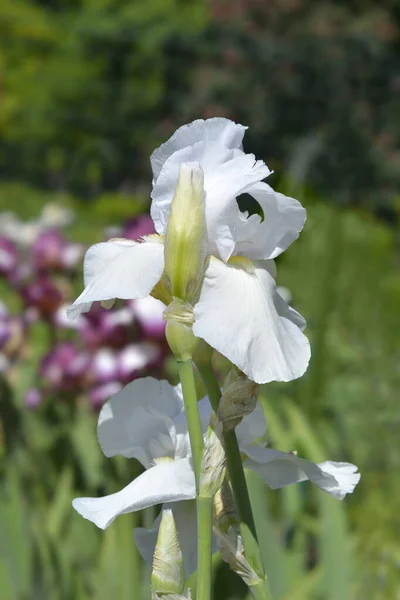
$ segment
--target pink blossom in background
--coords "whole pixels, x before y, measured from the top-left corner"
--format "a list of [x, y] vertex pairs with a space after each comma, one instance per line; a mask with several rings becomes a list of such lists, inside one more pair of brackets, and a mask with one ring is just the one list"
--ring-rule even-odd
[[165, 309], [165, 305], [161, 301], [156, 299], [149, 295], [148, 297], [131, 301], [132, 310], [133, 310], [144, 334], [149, 337], [159, 339], [164, 339], [166, 323], [163, 319], [163, 313]]
[[28, 408], [35, 408], [41, 403], [42, 399], [42, 392], [38, 389], [34, 388], [30, 388], [26, 393], [24, 399], [25, 403]]
[[46, 318], [50, 318], [53, 314], [60, 306], [64, 299], [62, 291], [56, 285], [47, 275], [42, 274], [35, 280], [24, 285], [21, 289], [21, 294], [25, 302], [26, 306], [32, 306], [38, 309], [41, 315]]
[[138, 240], [144, 236], [149, 235], [155, 233], [155, 230], [152, 218], [147, 214], [128, 220], [123, 228], [122, 237], [127, 239]]
[[162, 358], [162, 352], [160, 346], [150, 342], [144, 342], [131, 344], [122, 350], [120, 352], [118, 356], [118, 377], [120, 381], [126, 383], [142, 374], [145, 370], [161, 366]]

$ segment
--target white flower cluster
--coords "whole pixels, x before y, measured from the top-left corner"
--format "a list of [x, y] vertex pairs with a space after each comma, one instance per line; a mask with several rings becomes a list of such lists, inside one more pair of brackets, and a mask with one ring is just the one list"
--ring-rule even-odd
[[[184, 297], [185, 317], [194, 335], [222, 354], [252, 382], [287, 381], [300, 377], [306, 371], [310, 356], [309, 342], [303, 333], [306, 321], [287, 304], [276, 288], [274, 259], [296, 240], [304, 224], [306, 214], [300, 203], [275, 191], [263, 180], [271, 173], [266, 165], [243, 151], [242, 141], [246, 128], [229, 120], [216, 118], [196, 121], [180, 129], [152, 155], [153, 183], [151, 211], [157, 234], [137, 241], [118, 239], [92, 246], [86, 254], [84, 268], [85, 289], [68, 311], [71, 319], [88, 310], [93, 302], [143, 298], [151, 294], [167, 304], [177, 301], [171, 288], [190, 290], [189, 303]], [[118, 455], [139, 460], [146, 470], [123, 490], [102, 498], [77, 498], [72, 504], [80, 514], [104, 530], [118, 515], [160, 504], [164, 510], [172, 510], [183, 555], [186, 576], [197, 568], [197, 530], [195, 509], [196, 487], [188, 429], [181, 388], [149, 377], [131, 382], [103, 406], [98, 420], [98, 439], [106, 457]], [[268, 448], [255, 442], [267, 432], [263, 411], [254, 398], [238, 419], [227, 410], [225, 420], [237, 423], [236, 434], [245, 467], [253, 470], [273, 489], [308, 480], [339, 500], [352, 492], [360, 477], [353, 464], [328, 462], [315, 464], [290, 453]], [[180, 248], [191, 248], [179, 223], [168, 227], [174, 195], [178, 187], [188, 189], [194, 184], [197, 206], [190, 228], [196, 227], [197, 215], [203, 215], [205, 225], [200, 223], [195, 236], [199, 260], [194, 262], [172, 253], [166, 258], [169, 232], [173, 229], [179, 237]], [[143, 558], [152, 562], [162, 510], [152, 529], [135, 529], [135, 539]], [[243, 193], [251, 195], [260, 205], [263, 217], [241, 213], [236, 199]], [[206, 396], [198, 404], [203, 435], [206, 441], [212, 410], [209, 400]], [[168, 261], [174, 263], [179, 271], [195, 279], [178, 280], [168, 274]], [[214, 539], [213, 550], [218, 548]]]

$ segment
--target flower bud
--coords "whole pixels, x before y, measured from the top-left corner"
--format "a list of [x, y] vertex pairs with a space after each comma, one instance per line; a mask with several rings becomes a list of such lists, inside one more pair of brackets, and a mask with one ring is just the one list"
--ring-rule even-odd
[[184, 573], [183, 560], [172, 510], [170, 509], [163, 510], [154, 554], [153, 567], [151, 578], [151, 584], [154, 593], [165, 598], [164, 594], [179, 595], [183, 593], [184, 587]]
[[238, 374], [233, 369], [228, 375], [225, 381], [223, 392], [220, 402], [218, 412], [218, 417], [222, 424], [224, 431], [228, 431], [237, 427], [245, 416], [249, 414], [254, 410], [256, 406], [259, 386], [242, 374]]
[[223, 533], [216, 528], [214, 528], [214, 532], [217, 538], [218, 545], [222, 559], [227, 562], [233, 571], [238, 574], [249, 587], [256, 585], [261, 581], [261, 579], [250, 565], [244, 553], [242, 538], [239, 532], [238, 527], [234, 526], [230, 526], [227, 533]]
[[214, 420], [212, 417], [212, 422], [208, 428], [207, 437], [205, 441], [201, 468], [200, 483], [200, 497], [213, 498], [221, 487], [225, 476], [225, 452], [221, 441], [222, 429], [220, 424], [214, 416]]
[[199, 163], [187, 163], [181, 165], [176, 189], [172, 202], [165, 235], [165, 275], [170, 287], [171, 295], [186, 301], [193, 302], [196, 298], [203, 273], [206, 250], [206, 229], [204, 199], [204, 175]]
[[230, 526], [235, 525], [239, 523], [236, 513], [236, 509], [231, 489], [227, 480], [224, 480], [220, 488], [214, 497], [213, 502], [213, 518], [216, 528], [223, 533], [227, 533]]

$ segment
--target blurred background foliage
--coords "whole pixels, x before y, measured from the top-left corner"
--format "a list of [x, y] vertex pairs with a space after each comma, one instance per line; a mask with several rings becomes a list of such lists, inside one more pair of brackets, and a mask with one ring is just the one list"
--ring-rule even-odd
[[[148, 209], [151, 178], [148, 155], [180, 125], [197, 117], [226, 116], [250, 126], [244, 145], [275, 170], [271, 184], [302, 201], [308, 210], [308, 220], [301, 238], [279, 261], [279, 284], [289, 288], [294, 306], [306, 317], [314, 355], [307, 376], [296, 382], [266, 386], [262, 393], [272, 446], [296, 451], [313, 460], [335, 459], [357, 463], [363, 476], [355, 494], [341, 504], [304, 484], [273, 493], [250, 474], [249, 479], [260, 538], [276, 600], [396, 600], [400, 598], [399, 427], [400, 355], [399, 192], [400, 82], [399, 39], [400, 7], [398, 2], [279, 0], [147, 0], [144, 4], [135, 0], [3, 0], [0, 6], [0, 212], [11, 211], [24, 222], [36, 219], [48, 203], [72, 210], [76, 220], [62, 231], [69, 243], [86, 245], [107, 238], [107, 227], [128, 227], [126, 221]], [[122, 516], [104, 533], [72, 512], [71, 499], [77, 495], [95, 495], [114, 492], [131, 479], [139, 467], [129, 460], [103, 460], [95, 435], [97, 401], [92, 400], [92, 383], [61, 390], [49, 387], [42, 361], [59, 343], [72, 342], [82, 351], [82, 332], [63, 330], [52, 321], [61, 301], [68, 302], [81, 287], [80, 261], [71, 269], [30, 269], [30, 242], [18, 251], [19, 276], [0, 280], [1, 295], [8, 312], [0, 328], [1, 352], [8, 361], [3, 365], [0, 394], [0, 600], [149, 599], [148, 570], [141, 562], [133, 543], [132, 526], [152, 523], [154, 512]], [[246, 590], [216, 557], [215, 599], [246, 599]], [[45, 279], [58, 290], [50, 312], [31, 313], [33, 301], [24, 286]], [[174, 379], [176, 375], [162, 345], [139, 323], [133, 333], [141, 349], [149, 340], [162, 350], [162, 360], [143, 369]], [[105, 339], [99, 350], [123, 353], [126, 340], [111, 348]], [[12, 253], [5, 241], [1, 249]]]

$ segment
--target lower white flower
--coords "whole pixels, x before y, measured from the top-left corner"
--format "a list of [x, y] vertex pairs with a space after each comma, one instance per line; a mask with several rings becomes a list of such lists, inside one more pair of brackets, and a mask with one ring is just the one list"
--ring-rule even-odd
[[[120, 391], [102, 407], [98, 422], [98, 440], [106, 457], [118, 455], [138, 459], [146, 470], [121, 491], [101, 498], [78, 498], [73, 501], [73, 507], [84, 517], [103, 529], [109, 526], [118, 515], [143, 509], [153, 505], [163, 504], [163, 508], [172, 509], [184, 558], [186, 577], [196, 569], [197, 559], [197, 535], [195, 498], [196, 492], [189, 437], [182, 395], [180, 386], [174, 387], [167, 382], [148, 377], [135, 380]], [[324, 491], [340, 500], [353, 491], [360, 477], [355, 466], [348, 463], [325, 462], [318, 465], [295, 455], [256, 445], [255, 440], [266, 433], [266, 424], [262, 408], [259, 403], [253, 413], [246, 416], [236, 430], [240, 451], [246, 455], [244, 466], [253, 470], [273, 489], [308, 479]], [[135, 531], [135, 538], [139, 551], [147, 562], [152, 562], [161, 515], [150, 530], [138, 527]], [[198, 402], [204, 436], [206, 435], [212, 412], [207, 396]], [[213, 551], [218, 550], [214, 541]]]

